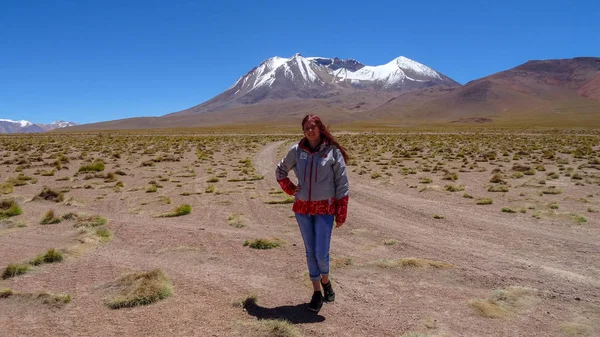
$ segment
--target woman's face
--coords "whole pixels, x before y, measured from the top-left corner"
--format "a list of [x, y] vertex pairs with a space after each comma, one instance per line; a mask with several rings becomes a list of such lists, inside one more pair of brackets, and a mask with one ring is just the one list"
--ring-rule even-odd
[[320, 139], [320, 131], [316, 123], [309, 121], [308, 121], [303, 125], [303, 130], [304, 134], [309, 141], [316, 141]]

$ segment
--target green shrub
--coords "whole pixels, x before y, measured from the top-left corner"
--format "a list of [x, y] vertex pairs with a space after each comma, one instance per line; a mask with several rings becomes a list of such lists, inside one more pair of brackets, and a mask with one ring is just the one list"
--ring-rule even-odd
[[51, 209], [47, 211], [47, 212], [42, 219], [41, 218], [40, 224], [53, 224], [60, 223], [61, 219], [56, 217], [55, 216], [54, 210]]
[[2, 278], [5, 279], [11, 278], [25, 273], [30, 269], [30, 266], [26, 264], [9, 264], [5, 269], [2, 274]]
[[33, 260], [28, 263], [35, 266], [45, 263], [50, 263], [59, 262], [63, 260], [63, 258], [62, 254], [58, 252], [54, 249], [53, 248], [48, 250], [45, 254], [39, 255]]
[[0, 219], [4, 219], [10, 217], [22, 214], [22, 210], [14, 200], [10, 199], [6, 199], [1, 201], [0, 202]]
[[281, 245], [279, 240], [275, 239], [274, 240], [266, 239], [257, 239], [253, 241], [250, 241], [246, 240], [244, 243], [244, 246], [249, 246], [250, 248], [259, 249], [270, 249], [278, 247]]
[[92, 164], [83, 165], [79, 168], [78, 172], [99, 172], [104, 170], [105, 169], [105, 165], [103, 161], [101, 160], [95, 160]]
[[490, 198], [478, 198], [476, 202], [477, 205], [488, 205], [493, 203], [493, 200]]
[[465, 187], [463, 185], [459, 185], [449, 184], [450, 185], [445, 185], [444, 188], [447, 191], [454, 192], [461, 191], [465, 190]]
[[509, 190], [508, 186], [502, 185], [492, 185], [494, 186], [490, 186], [488, 189], [489, 192], [508, 192]]
[[165, 213], [158, 215], [158, 217], [174, 217], [186, 215], [191, 213], [192, 209], [190, 205], [186, 204], [183, 204], [173, 209], [171, 212]]

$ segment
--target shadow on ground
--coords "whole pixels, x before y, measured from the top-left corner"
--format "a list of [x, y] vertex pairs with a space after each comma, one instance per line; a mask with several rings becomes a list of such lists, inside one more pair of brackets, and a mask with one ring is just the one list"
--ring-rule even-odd
[[317, 313], [309, 311], [306, 304], [301, 304], [290, 306], [281, 306], [272, 308], [268, 308], [258, 305], [254, 299], [248, 299], [242, 305], [249, 315], [257, 317], [259, 319], [281, 319], [286, 320], [293, 324], [306, 323], [315, 323], [322, 322], [326, 319]]

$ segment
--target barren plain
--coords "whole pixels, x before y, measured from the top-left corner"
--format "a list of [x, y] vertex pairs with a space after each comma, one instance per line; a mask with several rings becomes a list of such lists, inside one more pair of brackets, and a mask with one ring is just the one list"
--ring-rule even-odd
[[347, 224], [333, 232], [331, 275], [338, 298], [315, 315], [305, 308], [311, 294], [302, 242], [291, 208], [291, 199], [282, 193], [274, 177], [275, 165], [301, 135], [189, 135], [109, 133], [0, 136], [0, 323], [2, 336], [394, 336], [415, 337], [468, 336], [600, 336], [600, 133], [596, 130], [473, 130], [468, 132], [354, 133], [337, 136], [352, 155], [348, 165], [351, 191]]

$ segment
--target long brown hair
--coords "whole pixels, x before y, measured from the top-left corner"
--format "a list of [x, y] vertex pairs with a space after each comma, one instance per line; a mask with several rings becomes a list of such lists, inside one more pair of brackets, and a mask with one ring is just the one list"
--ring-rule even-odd
[[348, 162], [349, 157], [344, 147], [339, 144], [335, 138], [329, 131], [326, 125], [324, 125], [319, 117], [313, 114], [308, 114], [303, 118], [301, 126], [303, 130], [305, 124], [309, 121], [314, 123], [319, 129], [322, 138], [326, 139], [329, 143], [335, 145], [341, 152], [345, 162]]

